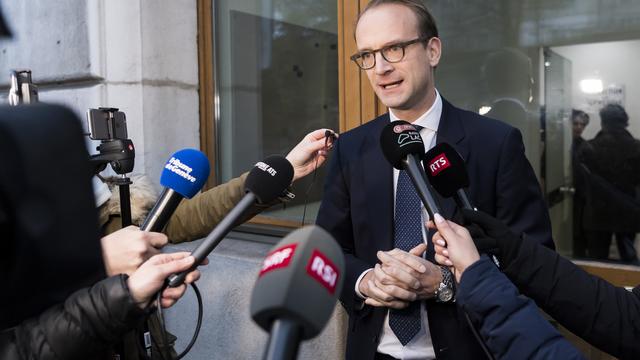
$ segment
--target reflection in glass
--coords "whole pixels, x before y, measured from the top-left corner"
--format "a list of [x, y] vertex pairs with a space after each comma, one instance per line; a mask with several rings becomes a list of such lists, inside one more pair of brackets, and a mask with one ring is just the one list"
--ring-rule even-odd
[[[219, 181], [225, 181], [246, 171], [258, 160], [272, 154], [284, 155], [310, 131], [319, 128], [330, 128], [338, 130], [338, 82], [336, 1], [225, 1], [217, 2], [217, 39], [216, 52], [218, 84], [220, 99], [220, 118], [218, 124]], [[271, 216], [300, 222], [305, 200], [310, 203], [306, 216], [306, 222], [313, 222], [321, 194], [324, 169], [320, 168], [315, 176], [320, 179], [311, 187], [314, 176], [309, 176], [295, 184], [296, 199], [288, 203], [284, 211], [280, 208], [264, 213]]]
[[[461, 107], [500, 119], [518, 128], [523, 135], [526, 155], [538, 177], [547, 200], [557, 249], [562, 255], [612, 260], [632, 264], [637, 262], [637, 229], [618, 227], [612, 218], [599, 219], [609, 225], [601, 230], [611, 234], [600, 235], [600, 249], [589, 250], [586, 229], [594, 226], [589, 214], [595, 203], [587, 201], [585, 186], [594, 186], [582, 183], [577, 172], [579, 165], [572, 113], [575, 108], [580, 110], [592, 120], [583, 130], [581, 137], [588, 143], [601, 135], [600, 110], [610, 103], [622, 105], [629, 116], [628, 132], [633, 136], [640, 135], [640, 103], [631, 99], [640, 99], [640, 69], [635, 62], [640, 56], [640, 2], [628, 0], [609, 2], [594, 0], [469, 1], [457, 0], [445, 2], [425, 0], [437, 19], [443, 44], [443, 56], [436, 72], [438, 89], [443, 96]], [[633, 204], [639, 203], [638, 181], [626, 188], [627, 211], [635, 215]], [[637, 170], [640, 159], [620, 156], [618, 166]], [[612, 155], [616, 146], [605, 144], [603, 151]], [[588, 180], [594, 180], [594, 175], [587, 175]], [[634, 217], [639, 224], [640, 214]], [[579, 207], [584, 211], [573, 211]]]

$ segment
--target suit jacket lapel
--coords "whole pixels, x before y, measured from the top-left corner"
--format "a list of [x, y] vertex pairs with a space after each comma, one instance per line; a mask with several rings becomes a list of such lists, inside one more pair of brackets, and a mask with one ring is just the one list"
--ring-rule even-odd
[[362, 175], [364, 191], [368, 198], [366, 203], [369, 205], [367, 210], [370, 220], [371, 232], [376, 238], [381, 239], [376, 241], [381, 249], [389, 249], [393, 248], [393, 221], [394, 217], [393, 204], [393, 169], [382, 153], [380, 142], [380, 135], [383, 127], [389, 122], [389, 117], [387, 113], [374, 120], [377, 124], [372, 127], [370, 132], [363, 143], [361, 164], [358, 168], [364, 171]]
[[[438, 144], [445, 142], [453, 146], [467, 163], [468, 156], [469, 154], [468, 143], [462, 122], [458, 110], [453, 107], [449, 102], [442, 98], [443, 105], [442, 112], [437, 133], [437, 137], [436, 141]], [[436, 195], [439, 199], [443, 214], [442, 215], [449, 220], [453, 216], [455, 209], [455, 201], [452, 199], [445, 199], [441, 197], [436, 193]]]

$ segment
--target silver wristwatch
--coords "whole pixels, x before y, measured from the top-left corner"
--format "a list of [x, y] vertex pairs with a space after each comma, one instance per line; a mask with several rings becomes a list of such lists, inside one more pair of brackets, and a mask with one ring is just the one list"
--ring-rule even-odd
[[448, 302], [454, 300], [455, 294], [455, 284], [453, 280], [453, 276], [451, 272], [448, 267], [442, 266], [441, 265], [442, 279], [435, 293], [436, 301], [441, 303]]

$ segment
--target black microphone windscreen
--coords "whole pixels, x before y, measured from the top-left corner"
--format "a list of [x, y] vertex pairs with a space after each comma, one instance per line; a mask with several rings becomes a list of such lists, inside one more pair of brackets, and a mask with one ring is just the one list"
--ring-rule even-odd
[[281, 156], [272, 155], [257, 163], [247, 176], [245, 183], [245, 190], [254, 194], [260, 204], [266, 204], [273, 201], [283, 193], [292, 182], [294, 170], [290, 162]]
[[273, 320], [286, 318], [301, 326], [303, 339], [309, 339], [319, 334], [331, 317], [344, 280], [345, 259], [341, 249], [330, 234], [318, 226], [313, 225], [304, 227], [292, 232], [280, 241], [266, 257], [253, 290], [251, 302], [251, 316], [257, 324], [269, 332]]
[[402, 161], [410, 154], [417, 155], [422, 159], [425, 151], [423, 141], [418, 130], [410, 123], [402, 120], [399, 120], [388, 123], [383, 129], [380, 138], [380, 142], [383, 154], [387, 160], [391, 163], [394, 168], [401, 170], [403, 169], [403, 165]]
[[424, 166], [428, 178], [431, 184], [436, 191], [446, 198], [453, 196], [457, 190], [465, 188], [469, 186], [469, 179], [468, 174], [464, 160], [452, 146], [446, 143], [439, 143], [426, 153], [424, 161]]

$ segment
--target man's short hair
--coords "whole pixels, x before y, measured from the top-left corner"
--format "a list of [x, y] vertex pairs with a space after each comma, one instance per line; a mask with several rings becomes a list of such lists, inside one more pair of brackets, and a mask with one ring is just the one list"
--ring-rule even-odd
[[600, 114], [601, 122], [603, 128], [626, 128], [628, 125], [628, 115], [624, 108], [620, 105], [616, 104], [608, 104], [601, 109], [599, 113]]
[[590, 118], [590, 116], [585, 112], [581, 110], [577, 109], [572, 109], [572, 111], [571, 118], [573, 123], [574, 121], [579, 120], [584, 123], [585, 126], [589, 124]]
[[419, 36], [427, 39], [439, 36], [435, 20], [431, 13], [423, 2], [419, 0], [371, 0], [360, 13], [356, 21], [356, 28], [359, 21], [363, 14], [374, 7], [387, 4], [395, 4], [404, 6], [413, 11], [418, 20], [418, 28]]

